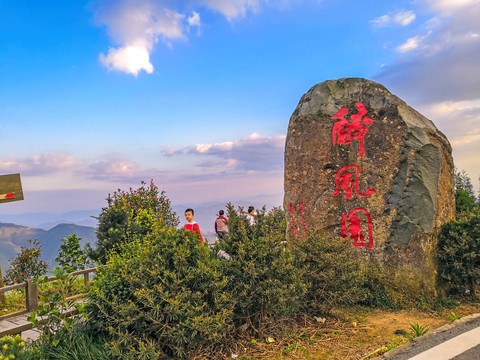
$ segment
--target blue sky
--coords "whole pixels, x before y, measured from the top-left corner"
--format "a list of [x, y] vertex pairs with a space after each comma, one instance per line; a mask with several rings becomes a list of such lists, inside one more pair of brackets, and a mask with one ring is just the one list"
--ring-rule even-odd
[[344, 77], [363, 77], [379, 81], [433, 121], [453, 144], [456, 167], [467, 171], [477, 185], [480, 172], [480, 0], [347, 1], [343, 0], [191, 0], [187, 1], [143, 0], [37, 2], [8, 0], [0, 2], [0, 174], [21, 172], [26, 201], [1, 206], [0, 213], [55, 212], [98, 208], [104, 205], [106, 195], [116, 189], [139, 185], [140, 180], [153, 179], [175, 203], [199, 204], [204, 202], [260, 198], [281, 202], [283, 187], [283, 145], [289, 118], [302, 94], [317, 82]]

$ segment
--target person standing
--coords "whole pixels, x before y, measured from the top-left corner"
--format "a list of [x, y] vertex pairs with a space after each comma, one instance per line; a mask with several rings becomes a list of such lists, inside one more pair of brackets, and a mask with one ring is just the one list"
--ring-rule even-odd
[[190, 208], [189, 208], [185, 210], [185, 218], [187, 222], [184, 226], [184, 229], [191, 231], [200, 236], [200, 241], [203, 242], [204, 240], [201, 234], [201, 232], [198, 223], [193, 220], [194, 218], [194, 210]]
[[215, 221], [215, 231], [219, 239], [223, 239], [227, 233], [227, 225], [226, 227], [227, 218], [224, 217], [224, 210], [219, 210], [219, 215]]
[[249, 206], [248, 209], [247, 213], [246, 211], [247, 216], [246, 216], [250, 226], [254, 226], [256, 223], [255, 218], [254, 216], [256, 215], [254, 206]]

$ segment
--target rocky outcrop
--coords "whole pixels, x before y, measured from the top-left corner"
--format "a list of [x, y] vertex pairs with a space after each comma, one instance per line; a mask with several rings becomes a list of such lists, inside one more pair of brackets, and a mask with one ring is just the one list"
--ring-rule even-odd
[[381, 85], [372, 81], [356, 78], [345, 78], [337, 80], [331, 80], [315, 85], [302, 97], [290, 120], [286, 142], [285, 157], [285, 194], [284, 205], [287, 211], [289, 237], [298, 241], [306, 228], [323, 228], [332, 241], [350, 241], [360, 257], [387, 266], [393, 277], [403, 270], [413, 273], [418, 286], [428, 289], [435, 289], [436, 267], [435, 259], [436, 233], [440, 225], [454, 217], [453, 164], [450, 145], [447, 139], [430, 120], [423, 116]]

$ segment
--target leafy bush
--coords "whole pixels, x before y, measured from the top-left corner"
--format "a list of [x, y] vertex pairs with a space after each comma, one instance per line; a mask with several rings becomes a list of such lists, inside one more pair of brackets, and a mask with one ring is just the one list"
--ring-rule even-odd
[[305, 311], [316, 313], [328, 313], [333, 306], [355, 304], [366, 300], [369, 294], [365, 284], [364, 275], [366, 276], [360, 261], [354, 258], [349, 242], [327, 239], [321, 231], [312, 231], [307, 233], [306, 241], [299, 240], [293, 244], [295, 264], [302, 272], [302, 280], [306, 287], [306, 292], [303, 304]]
[[19, 254], [14, 258], [9, 259], [10, 265], [11, 268], [7, 271], [4, 281], [8, 284], [20, 283], [26, 281], [26, 279], [33, 278], [46, 274], [49, 264], [50, 263], [40, 260], [41, 254], [41, 244], [36, 240], [27, 240], [31, 247], [26, 247], [22, 246]]
[[27, 345], [23, 340], [19, 334], [14, 336], [5, 336], [0, 339], [0, 360], [11, 360], [9, 359], [23, 360], [30, 359], [34, 355], [34, 351], [30, 350]]
[[85, 267], [88, 261], [88, 257], [86, 251], [82, 250], [80, 244], [80, 239], [76, 234], [72, 234], [65, 238], [62, 239], [62, 243], [60, 247], [59, 252], [55, 260], [61, 268], [63, 268], [69, 272], [73, 272], [77, 270], [85, 269]]
[[34, 344], [36, 352], [24, 359], [27, 360], [83, 360], [87, 359], [102, 360], [111, 360], [112, 356], [106, 345], [110, 339], [102, 334], [98, 334], [92, 335], [87, 332], [85, 327], [76, 326], [73, 338], [69, 341], [61, 342], [56, 346], [52, 346], [48, 344], [36, 342]]
[[129, 240], [136, 235], [145, 235], [152, 230], [152, 221], [143, 222], [139, 220], [146, 210], [148, 214], [153, 214], [153, 218], [165, 227], [176, 227], [179, 223], [177, 215], [171, 208], [170, 201], [166, 196], [164, 191], [160, 192], [158, 188], [152, 181], [148, 187], [145, 182], [141, 181], [141, 187], [135, 190], [130, 188], [128, 192], [119, 189], [110, 196], [107, 197], [108, 206], [103, 208], [98, 218], [98, 227], [96, 232], [98, 240], [96, 244], [96, 249], [89, 249], [89, 256], [94, 260], [102, 264], [106, 263], [108, 253], [122, 243]]
[[442, 282], [448, 286], [452, 292], [469, 293], [472, 298], [476, 300], [476, 292], [477, 284], [480, 278], [480, 211], [477, 211], [459, 220], [451, 221], [443, 225], [440, 231], [438, 239], [439, 277]]
[[455, 183], [455, 196], [456, 212], [458, 216], [463, 213], [467, 213], [472, 211], [480, 206], [479, 199], [476, 198], [472, 183], [467, 173], [463, 170], [464, 171], [455, 171], [454, 177]]
[[[55, 267], [53, 274], [57, 279], [53, 282], [49, 282], [47, 276], [37, 278], [35, 282], [39, 285], [40, 301], [38, 308], [30, 314], [28, 320], [37, 328], [41, 330], [42, 334], [40, 338], [42, 342], [55, 347], [63, 340], [71, 342], [73, 338], [74, 325], [84, 318], [84, 304], [75, 302], [75, 300], [67, 300], [77, 278], [73, 276], [64, 268]], [[73, 318], [65, 317], [65, 313], [77, 309], [78, 315]]]
[[198, 240], [192, 232], [174, 229], [169, 229], [157, 224], [151, 232], [143, 237], [137, 236], [132, 240], [121, 245], [121, 252], [110, 255], [108, 267], [100, 270], [92, 284], [89, 299], [90, 326], [94, 329], [108, 333], [111, 338], [109, 347], [114, 354], [122, 359], [144, 359], [187, 358], [196, 350], [204, 346], [212, 346], [223, 342], [232, 327], [232, 298], [227, 289], [228, 280], [223, 276], [220, 261], [210, 249]]
[[227, 224], [229, 231], [227, 236], [219, 242], [218, 246], [232, 256], [230, 261], [224, 261], [225, 274], [229, 279], [228, 287], [234, 295], [236, 302], [234, 312], [234, 320], [237, 325], [249, 324], [247, 325], [261, 334], [267, 318], [274, 318], [298, 307], [298, 301], [305, 288], [300, 281], [300, 275], [294, 265], [292, 256], [285, 243], [285, 217], [283, 211], [277, 207], [267, 214], [264, 208], [255, 217], [256, 225], [250, 226], [240, 207], [238, 213], [232, 205], [227, 204], [228, 220]]
[[424, 325], [420, 325], [417, 323], [411, 323], [410, 326], [411, 330], [410, 334], [407, 334], [406, 336], [409, 340], [413, 340], [415, 338], [425, 335], [429, 330], [429, 328], [428, 327]]

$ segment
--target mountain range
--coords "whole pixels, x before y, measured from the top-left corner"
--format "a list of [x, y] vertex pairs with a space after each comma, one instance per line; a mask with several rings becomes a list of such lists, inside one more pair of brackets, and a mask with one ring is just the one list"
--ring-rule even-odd
[[82, 248], [87, 242], [93, 246], [96, 241], [95, 227], [75, 225], [77, 224], [59, 224], [48, 230], [32, 227], [23, 226], [10, 223], [0, 223], [0, 263], [4, 274], [9, 267], [8, 259], [16, 257], [19, 251], [21, 246], [28, 246], [28, 240], [37, 239], [42, 246], [41, 250], [42, 254], [41, 259], [49, 262], [51, 267], [53, 267], [63, 238], [75, 233], [81, 240]]

